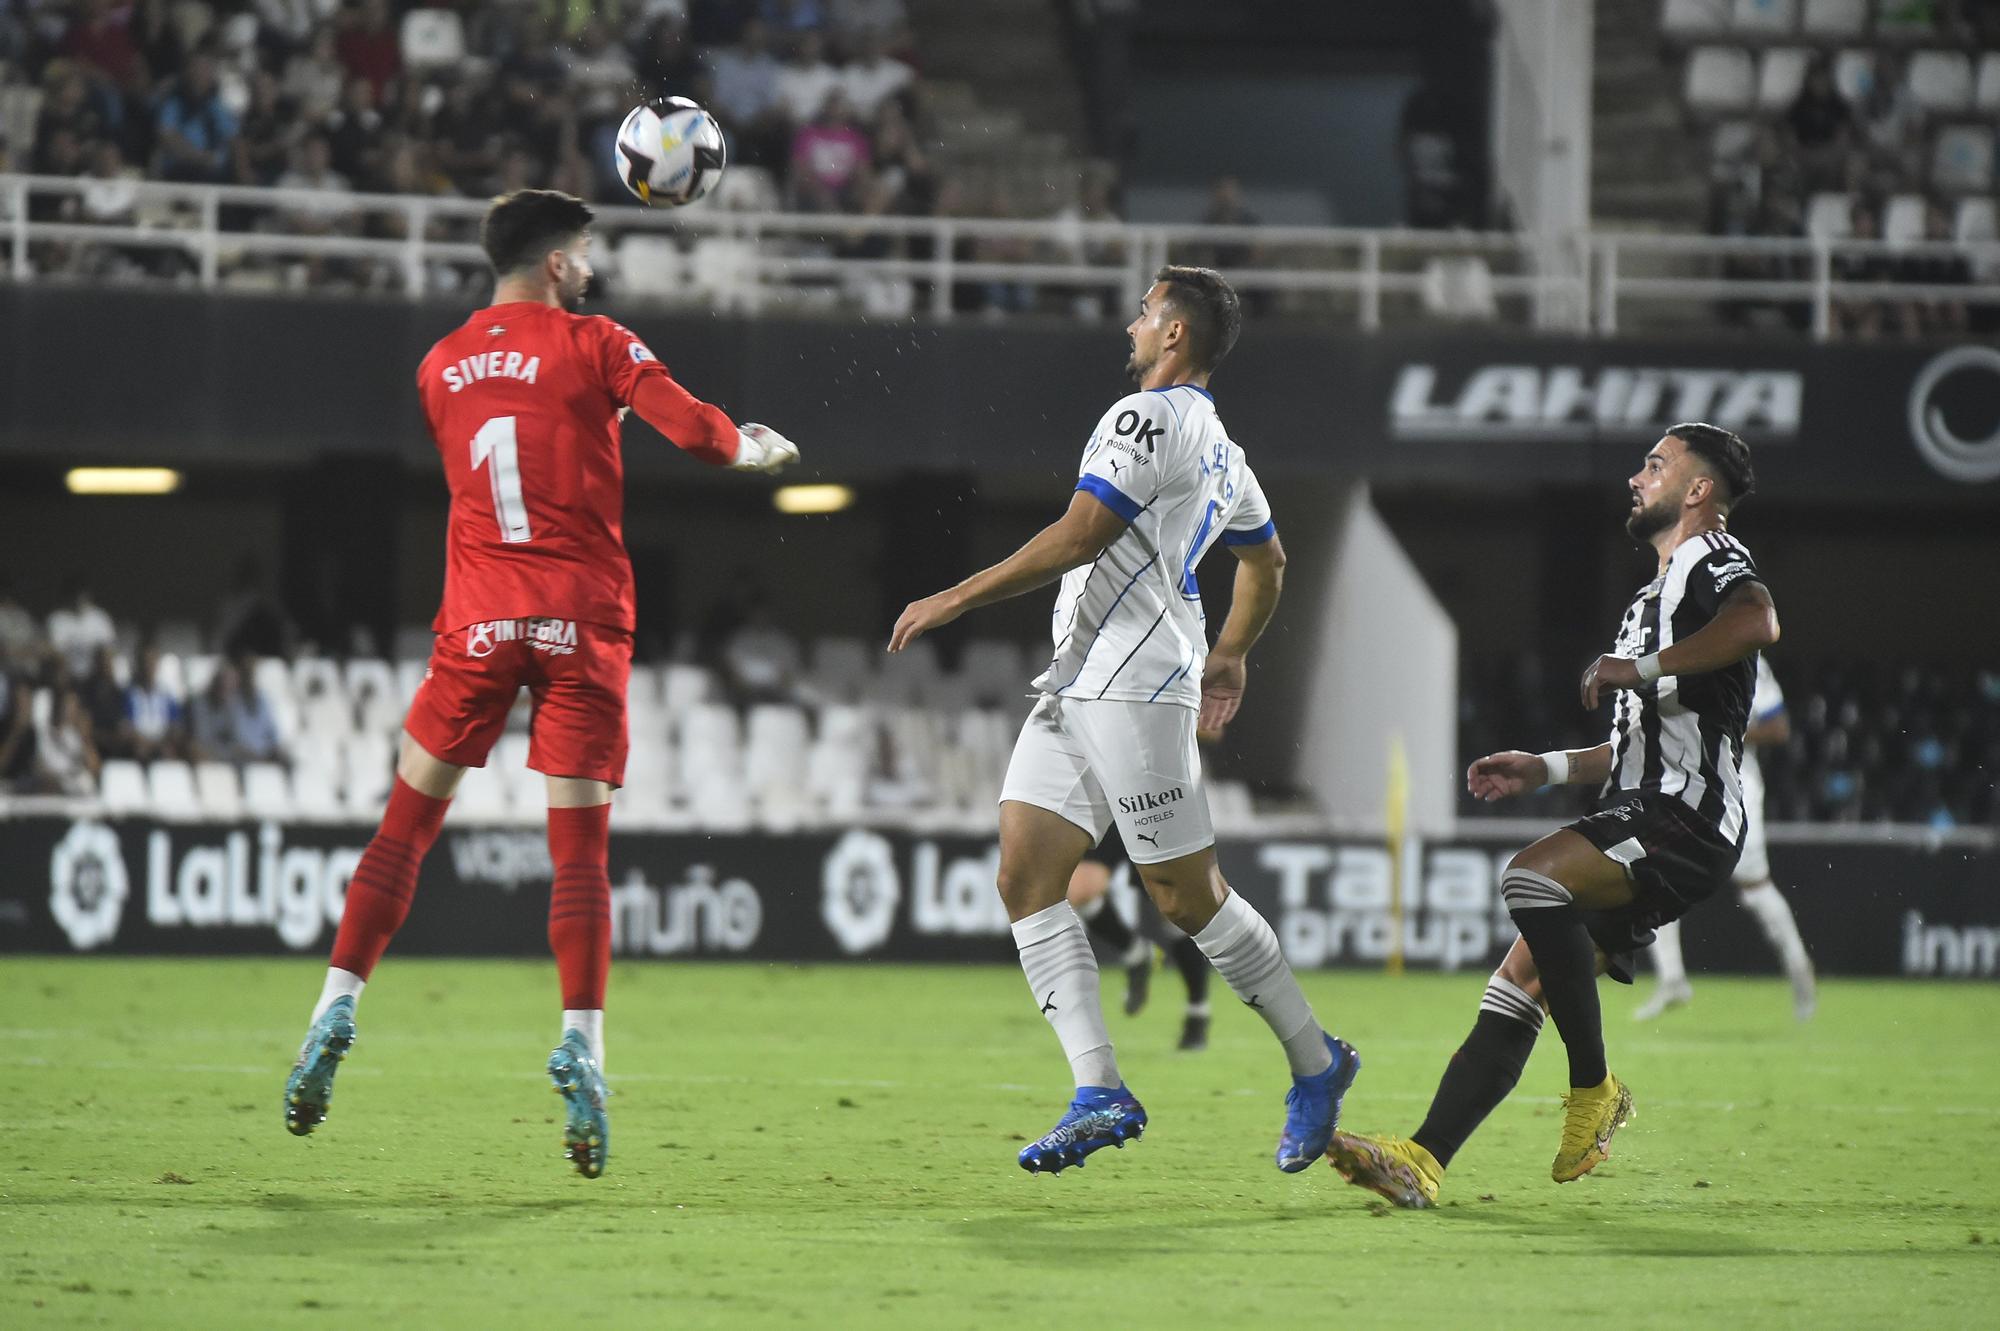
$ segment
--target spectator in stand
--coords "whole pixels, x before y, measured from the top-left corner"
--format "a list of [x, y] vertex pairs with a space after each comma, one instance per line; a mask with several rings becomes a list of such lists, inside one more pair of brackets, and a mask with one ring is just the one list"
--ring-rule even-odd
[[796, 639], [777, 623], [761, 590], [754, 590], [749, 595], [744, 622], [729, 635], [722, 648], [723, 682], [733, 701], [739, 705], [769, 702], [796, 702], [796, 687], [802, 663], [801, 651]]
[[119, 742], [124, 718], [125, 688], [118, 682], [116, 661], [111, 647], [103, 646], [93, 655], [88, 673], [76, 684], [76, 691], [81, 698], [91, 725], [91, 733], [101, 753], [110, 756], [126, 756]]
[[493, 193], [492, 182], [500, 163], [500, 139], [489, 110], [483, 103], [481, 85], [467, 74], [446, 83], [443, 103], [432, 122], [432, 141], [438, 167], [450, 177], [458, 191], [465, 194]]
[[[1836, 328], [1847, 336], [1859, 340], [1873, 340], [1900, 323], [1895, 310], [1884, 300], [1846, 296], [1834, 301], [1833, 316]], [[1838, 252], [1832, 260], [1833, 278], [1842, 283], [1889, 283], [1895, 276], [1893, 264], [1888, 256], [1875, 249]], [[1855, 201], [1850, 211], [1850, 241], [1863, 244], [1871, 244], [1881, 239], [1876, 205], [1865, 199]]]
[[769, 166], [783, 163], [783, 149], [789, 149], [789, 126], [785, 124], [783, 104], [778, 95], [778, 85], [783, 69], [771, 52], [768, 29], [759, 21], [744, 25], [739, 45], [717, 49], [709, 53], [712, 104], [732, 140], [732, 158], [758, 165]]
[[901, 95], [914, 81], [914, 72], [909, 65], [887, 54], [885, 33], [875, 29], [866, 29], [856, 40], [853, 57], [839, 73], [840, 84], [862, 120], [873, 120], [886, 102]]
[[908, 18], [905, 0], [830, 0], [829, 11], [834, 26], [842, 32], [851, 34], [870, 33], [886, 37], [904, 27]]
[[259, 20], [261, 41], [278, 51], [301, 48], [310, 45], [314, 36], [340, 9], [340, 0], [255, 0], [254, 9]]
[[560, 48], [558, 56], [566, 80], [576, 100], [578, 110], [586, 122], [617, 121], [625, 114], [637, 73], [628, 52], [612, 41], [608, 26], [598, 17], [585, 22], [574, 40]]
[[60, 43], [60, 51], [95, 70], [111, 86], [125, 86], [142, 68], [142, 55], [131, 31], [132, 5], [114, 0], [84, 0]]
[[330, 27], [322, 27], [313, 34], [308, 49], [292, 55], [286, 63], [281, 89], [303, 123], [318, 123], [333, 115], [339, 106], [347, 80], [346, 71], [337, 57], [335, 35]]
[[377, 98], [382, 98], [401, 73], [400, 33], [386, 0], [363, 0], [358, 10], [348, 10], [334, 47], [349, 78], [363, 78], [370, 83]]
[[[333, 167], [333, 149], [327, 135], [315, 131], [301, 140], [293, 154], [293, 166], [277, 180], [279, 189], [345, 194], [352, 191], [351, 180]], [[287, 209], [281, 218], [284, 229], [293, 233], [309, 235], [343, 234], [350, 230], [343, 206], [337, 202], [297, 204]]]
[[745, 41], [748, 29], [756, 22], [761, 0], [691, 0], [689, 7], [690, 38], [700, 46], [727, 46]]
[[322, 132], [328, 142], [331, 168], [346, 179], [349, 188], [357, 181], [365, 181], [374, 174], [381, 149], [380, 140], [384, 119], [377, 107], [374, 85], [365, 78], [351, 78], [344, 90], [340, 108], [323, 123]]
[[[1234, 175], [1217, 178], [1212, 188], [1209, 206], [1202, 220], [1205, 225], [1216, 226], [1251, 227], [1261, 225], [1261, 218], [1248, 207], [1243, 198], [1240, 181]], [[1209, 265], [1227, 274], [1233, 269], [1253, 265], [1256, 255], [1255, 246], [1242, 241], [1215, 242], [1209, 249]], [[1240, 295], [1245, 314], [1260, 315], [1269, 307], [1270, 292], [1262, 290], [1249, 290]]]
[[34, 740], [35, 790], [45, 794], [85, 797], [95, 794], [102, 761], [94, 740], [90, 715], [81, 696], [73, 687], [56, 690], [46, 716], [36, 720]]
[[776, 94], [785, 114], [794, 125], [805, 124], [820, 114], [829, 94], [841, 87], [841, 74], [824, 58], [824, 42], [817, 32], [808, 31], [798, 34], [791, 56], [778, 75]]
[[48, 625], [48, 640], [52, 651], [73, 678], [80, 678], [89, 672], [92, 659], [100, 649], [115, 646], [116, 628], [111, 616], [96, 603], [87, 585], [76, 582], [65, 604], [50, 614]]
[[160, 685], [161, 652], [156, 644], [149, 642], [141, 647], [131, 680], [124, 692], [122, 722], [119, 727], [120, 745], [129, 756], [140, 761], [185, 757], [187, 741], [185, 710], [179, 700]]
[[219, 183], [227, 181], [233, 167], [233, 143], [238, 131], [237, 120], [220, 98], [213, 57], [199, 52], [189, 59], [186, 69], [159, 101], [154, 123], [158, 141], [154, 174], [162, 179], [186, 182]]
[[913, 127], [900, 101], [891, 99], [883, 103], [875, 119], [873, 130], [873, 166], [883, 184], [894, 190], [894, 201], [890, 211], [907, 216], [927, 216], [933, 212], [937, 190], [935, 177], [928, 156], [919, 144]]
[[35, 123], [34, 170], [46, 174], [72, 174], [51, 171], [48, 165], [67, 159], [68, 148], [59, 151], [53, 147], [56, 136], [66, 133], [79, 156], [83, 145], [108, 133], [106, 121], [92, 98], [89, 83], [82, 68], [72, 61], [51, 62], [44, 76], [45, 87], [43, 104]]
[[0, 793], [30, 788], [35, 776], [35, 729], [33, 723], [33, 688], [31, 675], [23, 669], [0, 670]]
[[829, 15], [824, 0], [763, 0], [759, 11], [762, 18], [780, 33], [815, 33], [827, 26]]
[[1805, 75], [1803, 87], [1785, 116], [1808, 180], [1814, 188], [1832, 188], [1842, 180], [1843, 159], [1854, 129], [1853, 113], [1835, 83], [1830, 57], [1822, 53], [1814, 58]]
[[1888, 51], [1880, 52], [1871, 81], [1856, 116], [1866, 145], [1876, 159], [1892, 164], [1898, 169], [1906, 169], [1909, 152], [1920, 136], [1922, 127], [1922, 114], [1911, 93], [1900, 62]]
[[[1120, 261], [1125, 253], [1122, 242], [1086, 238], [1085, 224], [1114, 223], [1121, 221], [1114, 197], [1115, 168], [1106, 162], [1088, 162], [1080, 176], [1077, 196], [1055, 214], [1053, 220], [1063, 225], [1064, 237], [1059, 243], [1057, 261], [1077, 264], [1109, 265]], [[1071, 292], [1071, 314], [1081, 320], [1095, 320], [1106, 316], [1110, 295], [1099, 288], [1082, 288]]]
[[[1963, 286], [1972, 284], [1972, 272], [1965, 253], [1955, 247], [1948, 253], [1940, 249], [1903, 259], [1897, 266], [1897, 279], [1903, 282], [1931, 286]], [[1911, 330], [1927, 335], [1946, 337], [1963, 334], [1967, 330], [1968, 312], [1963, 301], [1926, 297], [1914, 302], [1915, 327]], [[1939, 203], [1931, 201], [1926, 208], [1924, 240], [1930, 246], [1953, 245], [1954, 233], [1950, 217]]]
[[793, 142], [790, 183], [793, 206], [806, 212], [846, 212], [856, 206], [850, 188], [858, 172], [869, 162], [871, 148], [867, 135], [860, 129], [845, 95], [837, 89], [829, 93], [815, 118], [796, 132]]
[[46, 653], [46, 643], [36, 618], [18, 600], [10, 578], [0, 573], [0, 673], [11, 671], [32, 672], [39, 669]]
[[242, 763], [280, 759], [277, 725], [268, 703], [249, 680], [249, 676], [236, 659], [220, 662], [208, 687], [196, 698], [193, 710], [192, 747], [196, 760]]
[[277, 79], [270, 72], [259, 70], [250, 82], [251, 93], [234, 146], [234, 175], [239, 185], [273, 186], [288, 168], [299, 117], [284, 103]]
[[231, 658], [244, 655], [292, 657], [297, 646], [298, 628], [273, 590], [268, 574], [256, 554], [246, 554], [237, 566], [234, 590], [218, 606], [215, 642], [220, 651]]
[[688, 29], [684, 20], [667, 15], [656, 20], [642, 44], [643, 53], [638, 62], [637, 74], [642, 91], [649, 96], [686, 96], [710, 106], [710, 90], [707, 67], [688, 36]]

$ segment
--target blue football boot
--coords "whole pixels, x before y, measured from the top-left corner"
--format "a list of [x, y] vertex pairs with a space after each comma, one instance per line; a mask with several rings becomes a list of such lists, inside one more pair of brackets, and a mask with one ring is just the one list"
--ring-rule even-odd
[[325, 1119], [330, 1105], [335, 1072], [356, 1039], [354, 1000], [350, 995], [336, 998], [310, 1028], [286, 1085], [284, 1097], [285, 1127], [296, 1136], [310, 1135]]
[[1071, 1165], [1081, 1168], [1089, 1154], [1106, 1146], [1123, 1147], [1126, 1141], [1141, 1137], [1148, 1121], [1144, 1108], [1123, 1084], [1116, 1088], [1079, 1086], [1066, 1114], [1050, 1132], [1018, 1153], [1019, 1166], [1031, 1173], [1047, 1172], [1056, 1173]]
[[1296, 1077], [1286, 1099], [1287, 1116], [1276, 1153], [1277, 1168], [1287, 1173], [1304, 1171], [1327, 1151], [1339, 1119], [1344, 1094], [1349, 1090], [1362, 1063], [1354, 1047], [1329, 1035], [1324, 1037], [1333, 1061], [1325, 1071], [1312, 1076]]
[[601, 1176], [608, 1160], [608, 1121], [604, 1104], [609, 1093], [598, 1064], [581, 1033], [573, 1029], [565, 1032], [563, 1043], [551, 1055], [546, 1068], [556, 1091], [564, 1097], [566, 1108], [564, 1135], [565, 1156], [584, 1177], [593, 1178]]

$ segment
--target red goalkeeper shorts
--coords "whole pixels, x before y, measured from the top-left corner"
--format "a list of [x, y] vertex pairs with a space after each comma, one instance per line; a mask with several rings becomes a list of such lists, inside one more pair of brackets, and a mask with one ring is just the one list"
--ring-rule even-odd
[[626, 704], [632, 652], [631, 634], [615, 629], [551, 617], [479, 622], [437, 636], [427, 672], [406, 714], [405, 729], [429, 754], [457, 766], [482, 767], [503, 729], [521, 687], [529, 689], [533, 705], [528, 767], [551, 776], [583, 778], [621, 785], [628, 749]]

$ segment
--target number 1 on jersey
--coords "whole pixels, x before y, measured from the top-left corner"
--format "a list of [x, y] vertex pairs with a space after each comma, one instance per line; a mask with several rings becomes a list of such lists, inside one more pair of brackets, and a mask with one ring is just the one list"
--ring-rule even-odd
[[531, 539], [529, 517], [523, 496], [518, 461], [516, 416], [490, 418], [471, 439], [471, 468], [475, 471], [490, 461], [489, 472], [496, 514], [504, 543], [521, 543]]

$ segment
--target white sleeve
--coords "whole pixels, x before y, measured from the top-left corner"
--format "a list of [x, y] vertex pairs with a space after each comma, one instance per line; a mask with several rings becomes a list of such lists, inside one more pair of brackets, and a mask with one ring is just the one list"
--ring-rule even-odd
[[1133, 522], [1159, 487], [1157, 480], [1165, 449], [1171, 440], [1172, 415], [1158, 394], [1140, 392], [1126, 396], [1106, 412], [1093, 433], [1081, 461], [1076, 489], [1090, 493], [1127, 522]]
[[1221, 538], [1223, 545], [1234, 546], [1262, 544], [1275, 538], [1276, 531], [1268, 503], [1254, 472], [1246, 464], [1242, 469], [1234, 504]]
[[1785, 700], [1766, 657], [1759, 653], [1755, 687], [1750, 707], [1750, 720], [1754, 723], [1764, 721], [1783, 713], [1786, 709]]

